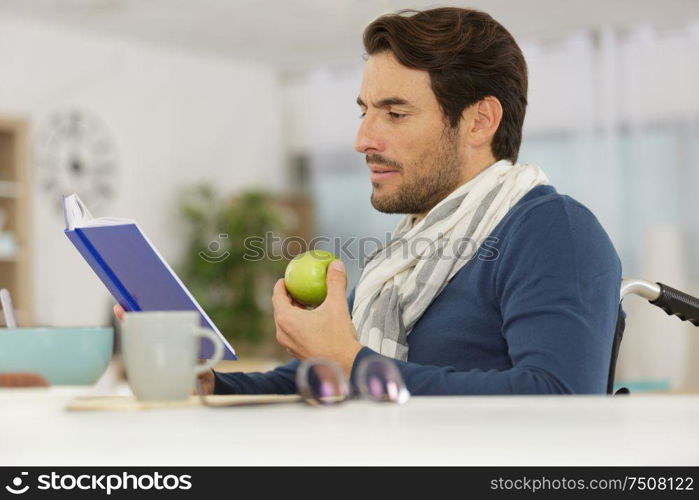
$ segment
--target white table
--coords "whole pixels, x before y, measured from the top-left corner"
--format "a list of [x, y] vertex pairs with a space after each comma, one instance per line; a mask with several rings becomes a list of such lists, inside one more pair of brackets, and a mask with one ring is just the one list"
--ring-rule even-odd
[[318, 408], [299, 404], [212, 409], [203, 407], [132, 412], [64, 412], [66, 403], [86, 390], [77, 388], [52, 388], [48, 389], [0, 389], [0, 465], [287, 465], [291, 464], [484, 465], [699, 465], [699, 396], [663, 395], [635, 395], [624, 397], [415, 397], [402, 406], [353, 401], [339, 406]]

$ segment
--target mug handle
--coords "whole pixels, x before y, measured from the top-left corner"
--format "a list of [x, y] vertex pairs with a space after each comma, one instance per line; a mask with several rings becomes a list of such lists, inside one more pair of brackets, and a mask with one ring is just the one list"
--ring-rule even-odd
[[214, 354], [208, 362], [198, 366], [195, 370], [196, 375], [199, 375], [210, 370], [223, 359], [224, 353], [223, 344], [218, 337], [211, 329], [198, 327], [194, 331], [194, 335], [197, 337], [206, 337], [210, 339], [214, 346]]

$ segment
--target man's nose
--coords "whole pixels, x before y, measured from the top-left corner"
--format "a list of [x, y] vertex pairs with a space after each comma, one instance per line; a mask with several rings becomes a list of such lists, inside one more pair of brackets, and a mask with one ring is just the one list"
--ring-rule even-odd
[[375, 152], [382, 152], [385, 145], [374, 119], [367, 114], [363, 119], [358, 130], [355, 142], [355, 150], [360, 153]]

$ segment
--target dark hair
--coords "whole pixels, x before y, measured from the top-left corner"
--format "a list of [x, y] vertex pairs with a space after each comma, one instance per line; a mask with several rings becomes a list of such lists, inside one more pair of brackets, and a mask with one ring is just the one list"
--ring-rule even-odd
[[494, 158], [516, 161], [522, 138], [522, 129], [527, 103], [527, 67], [521, 50], [509, 32], [489, 15], [476, 10], [457, 8], [436, 8], [423, 11], [405, 10], [382, 16], [371, 23], [364, 31], [363, 42], [368, 55], [390, 50], [400, 63], [407, 67], [429, 71], [432, 89], [441, 108], [451, 127], [457, 127], [464, 109], [488, 96], [495, 96], [503, 107], [502, 120], [494, 136], [491, 147]]

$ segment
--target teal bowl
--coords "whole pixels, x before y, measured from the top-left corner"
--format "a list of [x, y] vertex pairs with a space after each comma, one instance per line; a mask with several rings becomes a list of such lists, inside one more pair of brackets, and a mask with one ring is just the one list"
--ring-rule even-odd
[[52, 385], [90, 385], [95, 383], [106, 370], [112, 355], [114, 334], [112, 327], [87, 327], [33, 328], [24, 328], [0, 329], [0, 373], [7, 372], [39, 373]]

